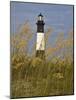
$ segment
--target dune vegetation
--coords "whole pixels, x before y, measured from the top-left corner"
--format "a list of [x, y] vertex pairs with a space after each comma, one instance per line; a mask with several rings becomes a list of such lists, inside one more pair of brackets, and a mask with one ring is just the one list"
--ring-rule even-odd
[[24, 97], [41, 96], [46, 96], [63, 95], [72, 95], [74, 91], [74, 86], [73, 82], [74, 77], [73, 74], [74, 70], [73, 56], [73, 30], [70, 30], [68, 34], [67, 32], [67, 38], [64, 39], [64, 34], [63, 32], [59, 33], [54, 44], [54, 46], [49, 45], [48, 40], [51, 35], [53, 31], [53, 29], [49, 27], [46, 31], [45, 34], [46, 47], [45, 54], [45, 60], [43, 60], [37, 57], [35, 57], [35, 53], [36, 53], [35, 47], [36, 43], [34, 41], [33, 46], [31, 50], [31, 52], [29, 55], [30, 42], [32, 39], [34, 34], [32, 31], [29, 21], [26, 21], [24, 24], [19, 27], [18, 32], [12, 35], [11, 36], [11, 98]]

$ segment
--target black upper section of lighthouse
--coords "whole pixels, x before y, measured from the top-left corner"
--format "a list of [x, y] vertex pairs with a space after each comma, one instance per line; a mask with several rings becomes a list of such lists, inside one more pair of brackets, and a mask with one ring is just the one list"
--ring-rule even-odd
[[38, 19], [36, 25], [37, 23], [37, 32], [44, 32], [44, 24], [45, 24], [43, 19], [43, 15], [41, 13], [38, 15]]

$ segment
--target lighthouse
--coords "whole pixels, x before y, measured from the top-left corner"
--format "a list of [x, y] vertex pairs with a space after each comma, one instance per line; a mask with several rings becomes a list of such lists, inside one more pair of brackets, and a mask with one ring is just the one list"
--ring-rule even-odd
[[36, 22], [37, 28], [36, 41], [36, 57], [38, 57], [42, 59], [45, 59], [45, 42], [44, 31], [44, 27], [45, 23], [44, 22], [43, 15], [41, 13], [38, 15], [37, 24]]

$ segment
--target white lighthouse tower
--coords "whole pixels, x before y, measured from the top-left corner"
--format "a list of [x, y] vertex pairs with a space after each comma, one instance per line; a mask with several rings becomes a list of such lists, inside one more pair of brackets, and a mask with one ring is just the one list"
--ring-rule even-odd
[[44, 26], [45, 24], [43, 19], [43, 15], [41, 13], [38, 15], [38, 19], [36, 25], [37, 23], [37, 33], [36, 46], [36, 57], [40, 57], [41, 59], [45, 59], [45, 45], [44, 32]]

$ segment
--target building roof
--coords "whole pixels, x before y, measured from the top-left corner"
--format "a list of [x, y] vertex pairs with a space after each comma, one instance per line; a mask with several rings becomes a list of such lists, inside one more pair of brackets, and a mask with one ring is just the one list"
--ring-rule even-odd
[[43, 17], [44, 16], [40, 13], [38, 16], [39, 18], [39, 16]]

